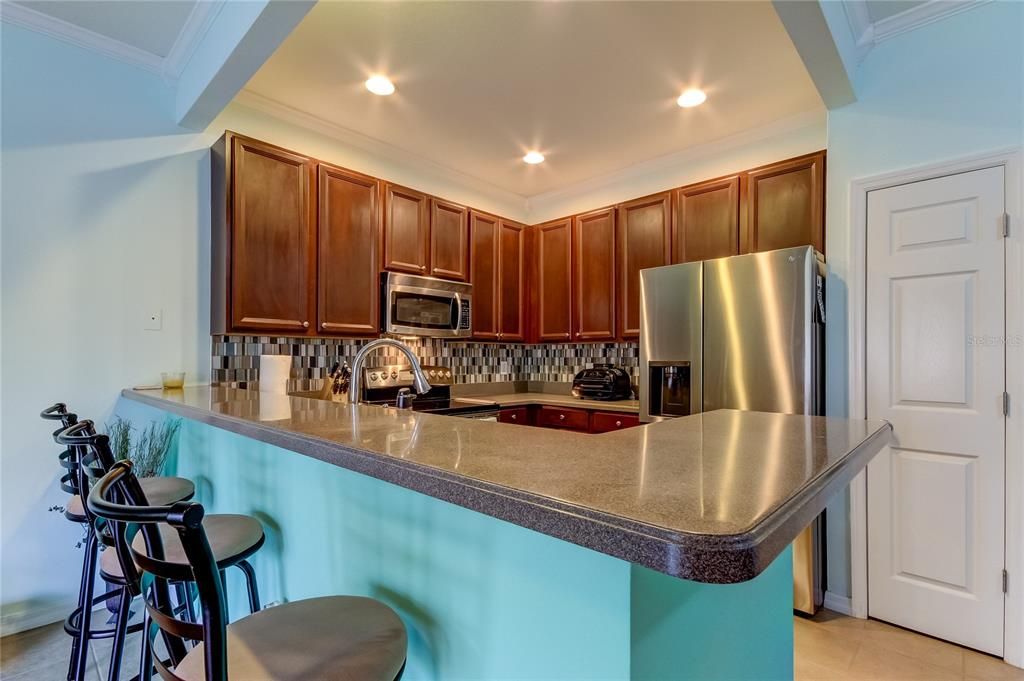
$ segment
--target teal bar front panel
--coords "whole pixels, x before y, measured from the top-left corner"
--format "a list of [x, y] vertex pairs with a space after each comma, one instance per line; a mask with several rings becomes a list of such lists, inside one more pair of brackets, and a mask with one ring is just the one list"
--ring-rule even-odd
[[[411, 637], [407, 681], [574, 680], [703, 681], [792, 679], [793, 674], [792, 557], [788, 548], [758, 579], [736, 585], [713, 585], [684, 581], [290, 451], [185, 419], [165, 472], [191, 478], [208, 513], [244, 513], [258, 517], [266, 530], [267, 544], [252, 558], [264, 605], [332, 594], [367, 595], [388, 603], [402, 616]], [[121, 399], [117, 412], [140, 427], [169, 416], [162, 411]], [[241, 573], [228, 572], [229, 607], [232, 620], [248, 614]]]
[[[183, 418], [178, 441], [167, 472], [194, 480], [198, 499], [210, 513], [243, 513], [257, 516], [266, 528], [267, 544], [252, 558], [264, 605], [330, 594], [367, 595], [386, 601], [403, 617], [410, 634], [410, 655], [405, 680], [512, 680], [627, 679], [629, 675], [630, 564], [460, 507], [299, 454]], [[117, 411], [141, 426], [166, 417], [163, 412], [121, 399]], [[248, 613], [240, 572], [230, 569], [228, 594], [232, 620]]]
[[793, 679], [793, 587], [792, 550], [788, 547], [760, 576], [748, 582], [728, 585], [704, 584], [680, 580], [636, 565], [632, 565], [631, 649], [631, 678], [635, 681], [780, 681]]

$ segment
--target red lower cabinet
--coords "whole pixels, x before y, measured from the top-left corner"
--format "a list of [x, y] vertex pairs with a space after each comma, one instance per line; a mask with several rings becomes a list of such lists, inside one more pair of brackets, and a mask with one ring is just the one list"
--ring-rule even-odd
[[536, 404], [502, 408], [497, 416], [498, 422], [598, 434], [628, 428], [640, 425], [638, 415], [619, 412], [604, 412], [575, 408]]
[[524, 407], [505, 408], [501, 409], [498, 414], [498, 421], [504, 423], [509, 423], [521, 425], [533, 425], [529, 407], [523, 406]]
[[626, 413], [604, 412], [592, 412], [590, 419], [590, 433], [601, 433], [628, 428], [640, 425], [639, 417], [636, 415]]
[[538, 412], [537, 425], [544, 427], [574, 430], [588, 432], [590, 415], [588, 411], [580, 409], [556, 407], [552, 406], [541, 406]]

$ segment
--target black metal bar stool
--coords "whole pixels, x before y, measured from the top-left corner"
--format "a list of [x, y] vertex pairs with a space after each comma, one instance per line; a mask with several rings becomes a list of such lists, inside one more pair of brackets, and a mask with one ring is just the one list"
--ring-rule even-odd
[[[179, 502], [170, 506], [147, 506], [130, 462], [120, 461], [91, 490], [87, 504], [90, 512], [125, 530], [116, 534], [115, 548], [137, 592], [142, 594], [151, 623], [147, 628], [146, 649], [161, 676], [168, 681], [226, 681], [230, 675], [237, 680], [358, 679], [362, 681], [395, 681], [403, 674], [407, 653], [407, 632], [399, 616], [384, 603], [367, 597], [337, 596], [307, 599], [264, 610], [228, 625], [220, 567], [206, 525], [203, 506], [193, 502]], [[202, 624], [178, 620], [169, 606], [168, 581], [177, 578], [178, 570], [169, 568], [164, 550], [165, 526], [173, 529], [197, 585], [202, 613]], [[151, 645], [159, 631], [166, 642], [185, 639], [200, 642], [180, 660], [161, 660]]]
[[[66, 519], [86, 526], [85, 546], [77, 606], [64, 620], [64, 629], [73, 638], [67, 678], [72, 681], [83, 681], [86, 677], [89, 642], [96, 639], [115, 638], [115, 643], [124, 636], [116, 626], [109, 628], [93, 628], [92, 621], [92, 608], [122, 594], [105, 593], [94, 596], [94, 591], [99, 545], [105, 539], [96, 530], [85, 507], [82, 494], [82, 476], [81, 453], [78, 448], [68, 446], [59, 454], [59, 462], [65, 472], [60, 479], [60, 488], [70, 495], [64, 513]], [[140, 480], [144, 490], [162, 503], [171, 503], [191, 498], [194, 493], [194, 484], [185, 478], [163, 477]], [[40, 416], [47, 421], [60, 421], [60, 427], [53, 434], [55, 439], [65, 429], [78, 423], [78, 417], [62, 403], [57, 403], [41, 412]], [[131, 632], [142, 630], [139, 624], [127, 630]]]
[[[238, 567], [245, 576], [250, 612], [254, 613], [261, 609], [255, 573], [246, 559], [255, 553], [266, 541], [262, 525], [250, 516], [230, 514], [209, 515], [208, 533], [210, 546], [218, 568], [222, 573], [230, 567]], [[85, 420], [68, 427], [57, 436], [60, 443], [81, 451], [81, 469], [88, 479], [82, 481], [82, 489], [87, 489], [92, 481], [103, 477], [116, 463], [106, 435], [96, 433], [91, 421]], [[163, 530], [161, 562], [170, 582], [185, 586], [185, 611], [191, 611], [191, 584], [195, 580], [177, 533], [168, 526]], [[99, 559], [99, 573], [105, 581], [130, 590], [137, 579], [134, 563], [126, 566], [123, 552], [105, 551]], [[123, 631], [130, 613], [131, 598], [121, 598], [117, 618], [119, 631]], [[111, 660], [111, 679], [117, 679], [114, 667], [123, 651], [124, 633], [115, 638], [114, 653]], [[106, 534], [114, 545], [123, 534], [123, 529], [112, 523]], [[139, 494], [131, 500], [137, 505], [148, 505], [149, 499], [139, 479]], [[146, 554], [147, 548], [140, 536], [133, 549], [140, 554]], [[86, 514], [95, 525], [102, 526], [102, 519], [97, 519], [86, 507]], [[171, 611], [177, 616], [181, 608]]]

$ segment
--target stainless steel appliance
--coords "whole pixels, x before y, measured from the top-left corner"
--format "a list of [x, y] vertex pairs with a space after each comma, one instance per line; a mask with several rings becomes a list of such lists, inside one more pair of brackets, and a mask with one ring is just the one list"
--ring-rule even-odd
[[440, 337], [467, 337], [471, 334], [472, 286], [466, 283], [454, 282], [435, 278], [387, 272], [381, 275], [382, 283], [381, 306], [382, 328], [384, 332], [398, 335]]
[[413, 370], [407, 364], [363, 369], [362, 403], [411, 409], [418, 412], [496, 420], [498, 404], [482, 400], [468, 400], [451, 397], [451, 389], [454, 378], [450, 369], [438, 366], [423, 366], [422, 371], [430, 383], [430, 390], [418, 395], [413, 395], [409, 388], [414, 388], [415, 378]]
[[[815, 415], [823, 414], [824, 266], [822, 257], [810, 246], [641, 270], [640, 420], [648, 422], [723, 408]], [[817, 519], [794, 544], [795, 608], [812, 614], [821, 604], [824, 590], [822, 569], [824, 518]]]
[[629, 399], [632, 395], [632, 386], [629, 374], [623, 369], [610, 364], [600, 364], [590, 368], [581, 370], [573, 378], [571, 392], [573, 396], [581, 399], [602, 400], [607, 401]]

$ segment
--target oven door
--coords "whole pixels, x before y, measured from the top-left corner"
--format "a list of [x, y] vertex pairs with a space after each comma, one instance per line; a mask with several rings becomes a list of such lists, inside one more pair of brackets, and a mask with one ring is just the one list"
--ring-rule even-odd
[[430, 279], [419, 277], [406, 277], [410, 279], [427, 279], [426, 282], [402, 282], [389, 278], [385, 286], [384, 307], [384, 328], [386, 332], [399, 335], [438, 337], [468, 337], [470, 333], [470, 314], [471, 298], [468, 285], [440, 281], [438, 286], [416, 284], [431, 283]]

